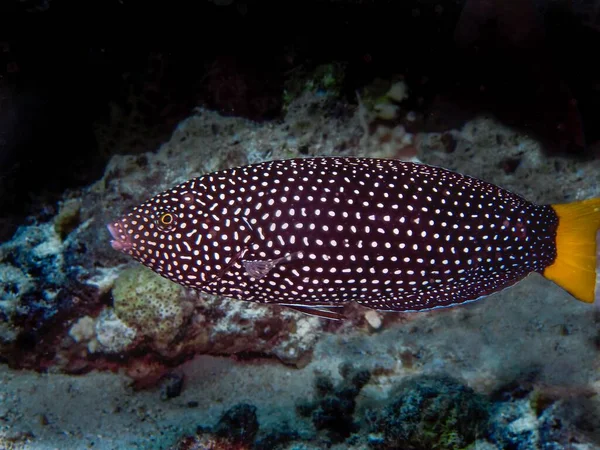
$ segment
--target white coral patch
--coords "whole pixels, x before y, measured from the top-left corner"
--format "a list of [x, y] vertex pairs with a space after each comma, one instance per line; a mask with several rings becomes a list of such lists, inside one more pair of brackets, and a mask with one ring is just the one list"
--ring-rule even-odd
[[[112, 353], [117, 353], [126, 350], [133, 342], [137, 334], [136, 330], [127, 325], [117, 317], [112, 308], [107, 308], [101, 312], [97, 319], [95, 329], [96, 339], [100, 347], [96, 350]], [[90, 347], [90, 352], [96, 349]]]

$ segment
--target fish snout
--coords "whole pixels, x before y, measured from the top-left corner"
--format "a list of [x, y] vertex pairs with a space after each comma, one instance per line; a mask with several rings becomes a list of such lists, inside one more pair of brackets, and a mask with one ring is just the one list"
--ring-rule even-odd
[[131, 241], [130, 237], [123, 229], [119, 222], [108, 223], [107, 227], [113, 239], [110, 242], [113, 249], [118, 251], [125, 252], [129, 250], [133, 245]]

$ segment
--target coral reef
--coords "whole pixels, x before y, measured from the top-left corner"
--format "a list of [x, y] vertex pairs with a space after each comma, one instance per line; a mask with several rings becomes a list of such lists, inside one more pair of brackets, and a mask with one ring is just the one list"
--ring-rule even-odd
[[[3, 367], [3, 386], [26, 386], [0, 391], [0, 437], [42, 446], [52, 438], [64, 449], [66, 431], [85, 438], [97, 448], [116, 448], [134, 441], [142, 448], [162, 448], [186, 434], [179, 448], [281, 449], [304, 448], [483, 448], [488, 449], [565, 448], [598, 449], [598, 316], [541, 277], [533, 276], [521, 284], [481, 302], [459, 308], [413, 315], [376, 312], [348, 306], [344, 323], [328, 322], [280, 307], [252, 304], [189, 292], [140, 267], [111, 248], [105, 224], [131, 206], [179, 182], [212, 170], [269, 159], [323, 155], [407, 157], [484, 178], [540, 202], [557, 202], [600, 195], [599, 162], [546, 156], [538, 142], [487, 117], [479, 117], [459, 127], [437, 132], [419, 131], [421, 117], [409, 114], [414, 89], [409, 78], [401, 88], [391, 77], [372, 98], [397, 107], [394, 119], [376, 118], [375, 104], [349, 104], [339, 93], [339, 66], [324, 66], [299, 76], [301, 88], [282, 100], [280, 90], [265, 91], [265, 104], [250, 105], [223, 86], [212, 106], [270, 115], [284, 101], [285, 121], [257, 123], [199, 108], [175, 129], [169, 141], [151, 153], [114, 156], [96, 184], [67, 193], [61, 202], [20, 228], [11, 241], [0, 246], [0, 358], [12, 369]], [[218, 84], [235, 76], [225, 61], [206, 82]], [[47, 371], [62, 382], [58, 395], [42, 382]], [[58, 406], [84, 408], [85, 426]], [[96, 428], [119, 444], [88, 436]], [[36, 424], [23, 423], [22, 417], [47, 417]], [[535, 369], [537, 376], [530, 380], [525, 375]], [[102, 385], [102, 395], [91, 395]]]
[[258, 420], [256, 414], [256, 408], [248, 404], [240, 404], [227, 411], [221, 418], [215, 428], [214, 432], [217, 436], [228, 439], [234, 443], [245, 445], [251, 445], [255, 438], [259, 428]]
[[[318, 320], [279, 308], [269, 308], [205, 296], [200, 299], [185, 292], [170, 300], [175, 309], [168, 320], [161, 320], [155, 328], [149, 322], [158, 318], [161, 293], [150, 293], [161, 285], [159, 279], [140, 286], [137, 298], [133, 284], [127, 284], [137, 269], [121, 274], [123, 263], [132, 263], [110, 248], [105, 224], [122, 210], [140, 201], [150, 193], [207, 171], [267, 158], [297, 155], [299, 143], [290, 131], [264, 127], [236, 118], [226, 118], [200, 108], [196, 114], [180, 125], [169, 142], [157, 152], [136, 156], [114, 156], [99, 182], [78, 192], [71, 192], [57, 212], [48, 222], [22, 227], [12, 240], [0, 246], [0, 268], [3, 278], [0, 302], [1, 331], [0, 354], [14, 367], [41, 369], [51, 366], [56, 370], [80, 373], [96, 368], [114, 370], [121, 365], [136, 378], [150, 372], [156, 381], [168, 367], [199, 353], [253, 355], [271, 355], [287, 363], [301, 366], [309, 363], [311, 350], [317, 340], [315, 332], [324, 325]], [[342, 114], [337, 120], [303, 131], [302, 146], [325, 141], [319, 128], [340, 128], [348, 119]], [[344, 134], [337, 131], [327, 141], [327, 149], [319, 144], [311, 152], [331, 153], [334, 147], [361, 130], [349, 128]], [[289, 116], [306, 118], [309, 114], [301, 101], [291, 105]], [[321, 108], [331, 108], [319, 99], [312, 99], [312, 116]], [[180, 172], [165, 171], [166, 164], [182, 168]], [[115, 358], [123, 350], [136, 357]], [[224, 140], [228, 142], [228, 151], [222, 152]], [[148, 370], [140, 370], [145, 363]]]
[[[580, 162], [559, 157], [544, 157], [536, 142], [485, 117], [468, 123], [461, 129], [442, 133], [420, 133], [411, 137], [388, 138], [401, 129], [395, 125], [364, 128], [360, 110], [332, 97], [306, 91], [290, 103], [282, 126], [262, 125], [200, 109], [177, 127], [170, 141], [154, 153], [113, 157], [102, 179], [87, 189], [70, 193], [49, 221], [22, 227], [13, 239], [0, 247], [0, 269], [3, 280], [0, 297], [0, 347], [3, 358], [13, 367], [48, 368], [80, 374], [93, 369], [112, 370], [122, 367], [137, 380], [147, 376], [156, 383], [170, 368], [197, 354], [236, 355], [243, 359], [254, 356], [270, 356], [301, 368], [309, 363], [321, 330], [334, 331], [338, 326], [282, 309], [178, 291], [176, 287], [160, 288], [162, 281], [143, 274], [137, 266], [123, 273], [123, 264], [132, 262], [110, 248], [105, 224], [123, 210], [154, 193], [199, 174], [229, 166], [275, 158], [316, 155], [393, 155], [409, 147], [416, 149], [419, 160], [448, 167], [501, 184], [537, 201], [560, 201], [597, 195], [599, 184], [593, 175], [598, 169], [598, 162]], [[367, 317], [371, 330], [384, 330], [405, 316], [370, 313]], [[178, 295], [169, 299], [168, 320], [161, 320], [161, 297], [173, 293]], [[530, 182], [552, 176], [564, 180], [560, 185]], [[408, 357], [403, 360], [412, 360], [417, 371], [422, 358]], [[352, 323], [364, 323], [364, 315], [352, 317]], [[565, 339], [576, 340], [583, 327]], [[141, 275], [139, 287], [133, 280]], [[477, 317], [470, 326], [477, 327]]]
[[[118, 353], [125, 352], [131, 346], [138, 334], [137, 330], [129, 326], [120, 319], [111, 308], [106, 308], [100, 313], [95, 322], [94, 334], [90, 339], [88, 346], [88, 350], [92, 353], [98, 351], [103, 351], [107, 353]], [[95, 336], [95, 342], [93, 339]]]
[[345, 74], [345, 64], [340, 62], [333, 62], [328, 64], [319, 65], [310, 72], [300, 67], [292, 73], [287, 79], [284, 84], [283, 99], [283, 108], [285, 112], [292, 102], [306, 94], [316, 94], [319, 96], [326, 96], [335, 98], [340, 96], [343, 85]]
[[409, 376], [395, 384], [384, 398], [376, 399], [362, 389], [374, 382], [374, 374], [367, 370], [358, 370], [347, 362], [340, 366], [340, 381], [334, 382], [335, 377], [317, 373], [314, 379], [314, 399], [310, 401], [301, 400], [296, 406], [299, 416], [309, 418], [314, 428], [312, 433], [302, 429], [302, 422], [298, 421], [293, 425], [271, 429], [259, 426], [256, 407], [249, 404], [237, 404], [223, 413], [214, 427], [200, 426], [195, 436], [183, 438], [175, 448], [204, 448], [183, 445], [215, 445], [214, 449], [227, 448], [239, 448], [256, 450], [312, 448], [359, 449], [449, 449], [468, 448], [529, 450], [538, 448], [559, 449], [566, 448], [595, 449], [600, 437], [595, 426], [600, 410], [598, 404], [588, 398], [589, 393], [572, 391], [530, 391], [531, 387], [516, 381], [488, 394], [478, 393], [461, 382], [445, 374]]
[[[46, 223], [20, 227], [12, 240], [0, 246], [0, 268], [3, 282], [0, 289], [0, 314], [1, 322], [0, 353], [11, 364], [23, 367], [38, 368], [47, 367], [56, 354], [61, 337], [67, 331], [65, 325], [74, 318], [99, 311], [99, 297], [96, 290], [83, 282], [79, 265], [71, 264], [73, 259], [82, 258], [86, 251], [86, 244], [72, 233], [62, 240], [53, 223]], [[85, 223], [78, 228], [86, 228]]]
[[372, 423], [371, 447], [381, 449], [389, 449], [404, 448], [408, 450], [448, 449], [464, 448], [473, 443], [477, 437], [486, 434], [489, 404], [484, 397], [451, 378], [438, 376], [420, 376], [404, 381], [390, 393], [390, 402], [381, 413], [375, 413], [371, 419]]
[[225, 412], [221, 417], [214, 429], [199, 427], [195, 435], [185, 437], [169, 449], [172, 450], [257, 450], [263, 448], [275, 449], [287, 439], [283, 436], [279, 436], [279, 439], [269, 439], [269, 447], [264, 447], [265, 440], [255, 446], [255, 439], [259, 429], [259, 425], [255, 407], [248, 404], [238, 404]]
[[523, 384], [523, 380], [503, 388], [501, 397], [495, 396], [496, 400], [491, 411], [489, 434], [488, 439], [497, 444], [500, 448], [525, 450], [542, 448], [555, 449], [572, 448], [593, 444], [600, 445], [600, 435], [595, 427], [590, 425], [597, 422], [600, 416], [600, 405], [590, 398], [596, 395], [586, 390], [561, 387], [539, 386], [533, 390], [533, 385]]
[[[258, 305], [246, 305], [236, 301], [207, 296], [197, 299], [186, 292], [182, 295], [164, 296], [158, 295], [179, 287], [143, 268], [149, 278], [147, 283], [134, 283], [121, 298], [118, 293], [114, 307], [105, 307], [97, 317], [85, 316], [74, 323], [69, 331], [69, 335], [76, 345], [61, 355], [68, 360], [67, 371], [86, 371], [96, 368], [113, 368], [116, 358], [127, 357], [123, 364], [129, 374], [140, 387], [154, 384], [173, 366], [197, 354], [232, 355], [243, 359], [258, 356], [275, 358], [287, 364], [302, 367], [310, 361], [312, 349], [317, 340], [316, 332], [322, 325], [317, 318], [301, 316], [297, 313], [278, 309], [274, 310]], [[130, 274], [139, 272], [136, 267]]]
[[310, 417], [316, 429], [326, 431], [329, 439], [333, 443], [341, 443], [360, 428], [353, 418], [356, 406], [356, 399], [364, 385], [368, 383], [370, 378], [370, 372], [366, 370], [358, 370], [347, 364], [340, 366], [340, 371], [343, 381], [335, 387], [330, 378], [323, 375], [317, 377], [315, 381], [315, 399], [311, 402], [298, 405], [298, 411], [300, 415]]
[[169, 348], [169, 344], [177, 338], [178, 334], [185, 331], [184, 326], [189, 319], [193, 310], [193, 304], [184, 298], [184, 289], [180, 286], [154, 274], [149, 270], [138, 266], [123, 271], [117, 279], [112, 290], [114, 315], [152, 341], [152, 345], [159, 353]]

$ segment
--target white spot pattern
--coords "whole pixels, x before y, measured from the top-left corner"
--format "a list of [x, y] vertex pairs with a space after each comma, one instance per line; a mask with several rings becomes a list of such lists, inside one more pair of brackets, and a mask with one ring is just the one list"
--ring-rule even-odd
[[[132, 244], [123, 251], [160, 274], [180, 284], [207, 292], [255, 302], [309, 305], [323, 305], [354, 301], [381, 310], [423, 310], [471, 301], [512, 285], [533, 271], [541, 271], [554, 261], [557, 218], [551, 207], [532, 203], [495, 185], [443, 169], [422, 164], [382, 159], [326, 157], [273, 161], [216, 172], [191, 180], [155, 196], [112, 224], [120, 238]], [[161, 224], [161, 215], [169, 212], [174, 220], [168, 225]]]

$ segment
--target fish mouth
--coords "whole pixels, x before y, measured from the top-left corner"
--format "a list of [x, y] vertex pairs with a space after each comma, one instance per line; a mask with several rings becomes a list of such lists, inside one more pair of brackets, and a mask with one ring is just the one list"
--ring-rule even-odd
[[110, 242], [113, 249], [118, 251], [125, 252], [131, 249], [132, 243], [129, 236], [125, 234], [121, 231], [121, 227], [118, 223], [108, 223], [107, 227], [113, 239]]

